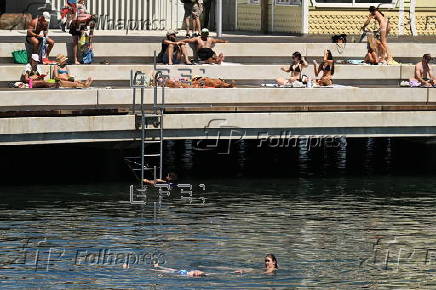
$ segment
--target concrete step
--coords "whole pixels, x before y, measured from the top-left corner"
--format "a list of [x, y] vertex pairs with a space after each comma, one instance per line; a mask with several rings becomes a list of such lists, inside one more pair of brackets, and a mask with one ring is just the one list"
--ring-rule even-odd
[[[256, 80], [260, 80], [256, 84], [264, 80], [273, 80], [281, 76], [285, 78], [289, 75], [279, 69], [286, 65], [282, 65], [194, 65], [190, 66], [182, 65], [176, 65], [172, 66], [164, 65], [159, 65], [156, 67], [166, 75], [177, 79], [183, 77], [191, 78], [196, 75], [229, 80], [249, 81]], [[384, 66], [354, 65], [335, 65], [335, 71], [334, 80], [341, 80], [373, 80], [377, 83], [382, 83], [383, 81], [392, 80], [398, 85], [398, 80], [407, 79], [413, 76], [415, 66], [403, 64], [404, 65]], [[147, 74], [152, 72], [155, 68], [151, 65], [69, 65], [70, 73], [78, 79], [85, 79], [91, 77], [98, 81], [105, 81], [110, 84], [110, 81], [123, 81], [126, 86], [130, 78], [130, 71], [141, 71]], [[0, 65], [0, 82], [10, 82], [19, 80], [25, 65]], [[314, 77], [313, 65], [303, 70], [303, 74]], [[44, 65], [43, 71], [50, 76], [52, 68]]]
[[[276, 88], [244, 88], [222, 89], [166, 89], [165, 98], [165, 104], [174, 108], [180, 107], [193, 108], [197, 107], [204, 108], [218, 106], [260, 106], [283, 105], [357, 105], [374, 104], [423, 105], [436, 103], [436, 89], [416, 88], [360, 88], [347, 87], [343, 88], [303, 88], [299, 89], [295, 88], [286, 89]], [[22, 90], [14, 90], [0, 91], [0, 111], [43, 110], [44, 108], [48, 110], [64, 108], [131, 108], [133, 101], [131, 89], [97, 89], [75, 90], [46, 89], [32, 90], [24, 89]], [[145, 103], [150, 107], [153, 102], [153, 89], [145, 89]], [[160, 93], [157, 101], [162, 102]], [[135, 102], [139, 103], [139, 95]]]
[[[339, 58], [362, 58], [366, 53], [366, 43], [348, 43], [345, 48], [341, 48], [337, 45], [332, 43], [229, 43], [225, 44], [217, 44], [215, 48], [216, 52], [222, 52], [225, 56], [230, 58], [234, 61], [253, 58], [268, 61], [268, 58], [289, 58], [293, 52], [298, 51], [304, 56], [309, 57], [318, 57], [322, 56], [325, 49], [330, 49], [334, 57]], [[141, 61], [150, 61], [153, 56], [155, 51], [159, 52], [161, 48], [160, 42], [155, 43], [95, 43], [94, 48], [95, 56], [99, 59], [113, 59], [116, 61], [121, 61], [128, 62], [132, 60]], [[395, 58], [420, 58], [423, 54], [432, 52], [436, 50], [436, 43], [389, 43], [392, 54]], [[25, 48], [23, 36], [23, 43], [0, 43], [0, 58], [2, 62], [7, 62], [12, 60], [11, 55], [12, 51]], [[71, 55], [71, 43], [57, 43], [54, 48], [52, 54], [54, 56], [61, 53]]]

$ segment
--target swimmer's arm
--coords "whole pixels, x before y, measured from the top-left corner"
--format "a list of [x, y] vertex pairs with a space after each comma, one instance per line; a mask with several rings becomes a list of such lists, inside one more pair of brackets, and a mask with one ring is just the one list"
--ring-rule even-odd
[[308, 63], [306, 59], [303, 57], [302, 58], [301, 63], [303, 68], [307, 68], [308, 67]]
[[291, 72], [290, 71], [290, 68], [287, 69], [286, 67], [282, 67], [281, 70], [287, 73]]
[[157, 271], [171, 273], [177, 271], [176, 269], [164, 267], [159, 265], [154, 265], [154, 269], [153, 267], [152, 270]]
[[143, 182], [145, 184], [150, 185], [154, 185], [157, 183], [155, 182], [157, 181], [153, 180], [144, 179]]

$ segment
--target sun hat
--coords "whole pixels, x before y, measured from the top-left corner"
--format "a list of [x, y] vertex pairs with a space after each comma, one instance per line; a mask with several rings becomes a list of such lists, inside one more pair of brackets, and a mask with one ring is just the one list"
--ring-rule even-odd
[[62, 54], [58, 54], [56, 58], [56, 61], [60, 64], [65, 62], [68, 60], [68, 56], [67, 58], [66, 56]]

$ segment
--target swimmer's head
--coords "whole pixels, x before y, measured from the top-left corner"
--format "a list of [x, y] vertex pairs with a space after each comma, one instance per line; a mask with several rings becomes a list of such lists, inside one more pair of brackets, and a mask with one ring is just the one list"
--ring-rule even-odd
[[278, 262], [275, 256], [276, 255], [271, 254], [267, 254], [265, 257], [265, 269], [278, 269]]
[[173, 172], [171, 172], [167, 174], [166, 181], [173, 182], [177, 180], [177, 174]]

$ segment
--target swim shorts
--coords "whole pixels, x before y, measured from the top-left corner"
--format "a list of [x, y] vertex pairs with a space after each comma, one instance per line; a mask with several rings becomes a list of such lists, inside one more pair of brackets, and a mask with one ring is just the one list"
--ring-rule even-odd
[[210, 48], [202, 48], [198, 50], [198, 56], [200, 60], [205, 61], [211, 58], [215, 55], [215, 52]]
[[[177, 51], [175, 51], [173, 55], [173, 64], [180, 64], [180, 61], [177, 56]], [[162, 58], [162, 61], [164, 64], [168, 64], [169, 62], [168, 53], [165, 53]]]
[[184, 12], [185, 10], [184, 18], [188, 18], [191, 17], [193, 10], [193, 5], [195, 4], [191, 3], [184, 3]]

